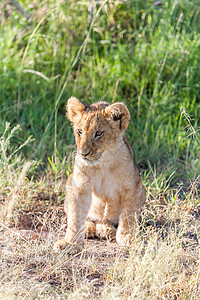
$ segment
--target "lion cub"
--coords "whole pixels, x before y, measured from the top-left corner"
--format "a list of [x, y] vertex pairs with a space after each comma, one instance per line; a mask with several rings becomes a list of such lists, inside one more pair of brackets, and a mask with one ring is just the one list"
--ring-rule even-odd
[[[126, 245], [130, 243], [135, 222], [136, 214], [145, 200], [145, 190], [142, 184], [139, 172], [133, 160], [133, 153], [129, 143], [124, 133], [129, 124], [130, 118], [130, 113], [124, 103], [115, 103], [111, 105], [106, 102], [100, 102], [87, 106], [74, 97], [72, 97], [68, 100], [67, 107], [67, 117], [72, 122], [74, 130], [77, 148], [77, 153], [75, 159], [74, 171], [69, 177], [67, 181], [65, 207], [67, 218], [68, 226], [65, 238], [56, 242], [55, 246], [55, 250], [61, 250], [70, 244], [74, 244], [80, 249], [83, 243], [84, 237], [96, 237], [110, 239], [116, 236], [116, 241], [122, 245]], [[117, 231], [114, 225], [118, 224]]]

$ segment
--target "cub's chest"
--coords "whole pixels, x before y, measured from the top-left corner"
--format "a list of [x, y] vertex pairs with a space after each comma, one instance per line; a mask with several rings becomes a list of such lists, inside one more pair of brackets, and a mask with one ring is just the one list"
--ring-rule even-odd
[[109, 168], [106, 167], [101, 169], [96, 172], [94, 177], [92, 181], [92, 186], [98, 195], [103, 197], [110, 198], [116, 198], [119, 193], [121, 189], [120, 179], [118, 175], [110, 168]]

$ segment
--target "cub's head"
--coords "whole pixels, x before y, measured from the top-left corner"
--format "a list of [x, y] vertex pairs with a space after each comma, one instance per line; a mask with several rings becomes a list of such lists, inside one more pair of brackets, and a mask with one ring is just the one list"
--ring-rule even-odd
[[110, 150], [115, 148], [120, 143], [124, 133], [130, 121], [130, 114], [125, 104], [120, 102], [110, 105], [106, 102], [100, 102], [87, 106], [74, 97], [71, 97], [67, 103], [67, 117], [73, 124], [78, 154], [82, 158], [85, 163], [93, 163], [97, 161], [101, 157], [105, 150]]

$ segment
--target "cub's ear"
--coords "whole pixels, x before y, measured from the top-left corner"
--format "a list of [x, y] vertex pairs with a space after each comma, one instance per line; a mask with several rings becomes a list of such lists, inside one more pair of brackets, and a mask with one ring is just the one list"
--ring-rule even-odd
[[77, 98], [72, 96], [68, 101], [66, 106], [67, 114], [67, 118], [73, 123], [77, 123], [80, 119], [82, 115], [85, 108], [85, 105], [78, 100]]
[[116, 103], [115, 103], [105, 108], [105, 112], [109, 117], [112, 120], [118, 124], [120, 130], [123, 131], [128, 127], [131, 117], [130, 118], [130, 113], [127, 107], [124, 103], [120, 102]]

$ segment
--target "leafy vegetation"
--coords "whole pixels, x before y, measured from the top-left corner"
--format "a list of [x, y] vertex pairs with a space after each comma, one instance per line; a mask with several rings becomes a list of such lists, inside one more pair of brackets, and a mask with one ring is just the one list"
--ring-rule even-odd
[[[0, 180], [0, 207], [1, 211], [0, 230], [0, 296], [4, 297], [58, 299], [66, 297], [76, 298], [129, 299], [196, 299], [200, 298], [199, 281], [199, 231], [200, 137], [199, 133], [200, 113], [200, 22], [200, 8], [197, 0], [135, 1], [45, 1], [20, 0], [20, 6], [29, 13], [24, 15], [10, 1], [2, 1], [0, 19]], [[69, 257], [66, 252], [55, 256], [52, 251], [52, 244], [64, 231], [66, 220], [63, 212], [64, 188], [66, 178], [71, 170], [74, 141], [71, 125], [65, 116], [65, 105], [71, 94], [88, 104], [102, 100], [110, 102], [124, 101], [130, 110], [132, 118], [127, 134], [133, 148], [136, 160], [141, 170], [147, 192], [147, 199], [133, 247], [126, 251], [109, 242], [86, 241], [86, 250], [78, 257]]]

